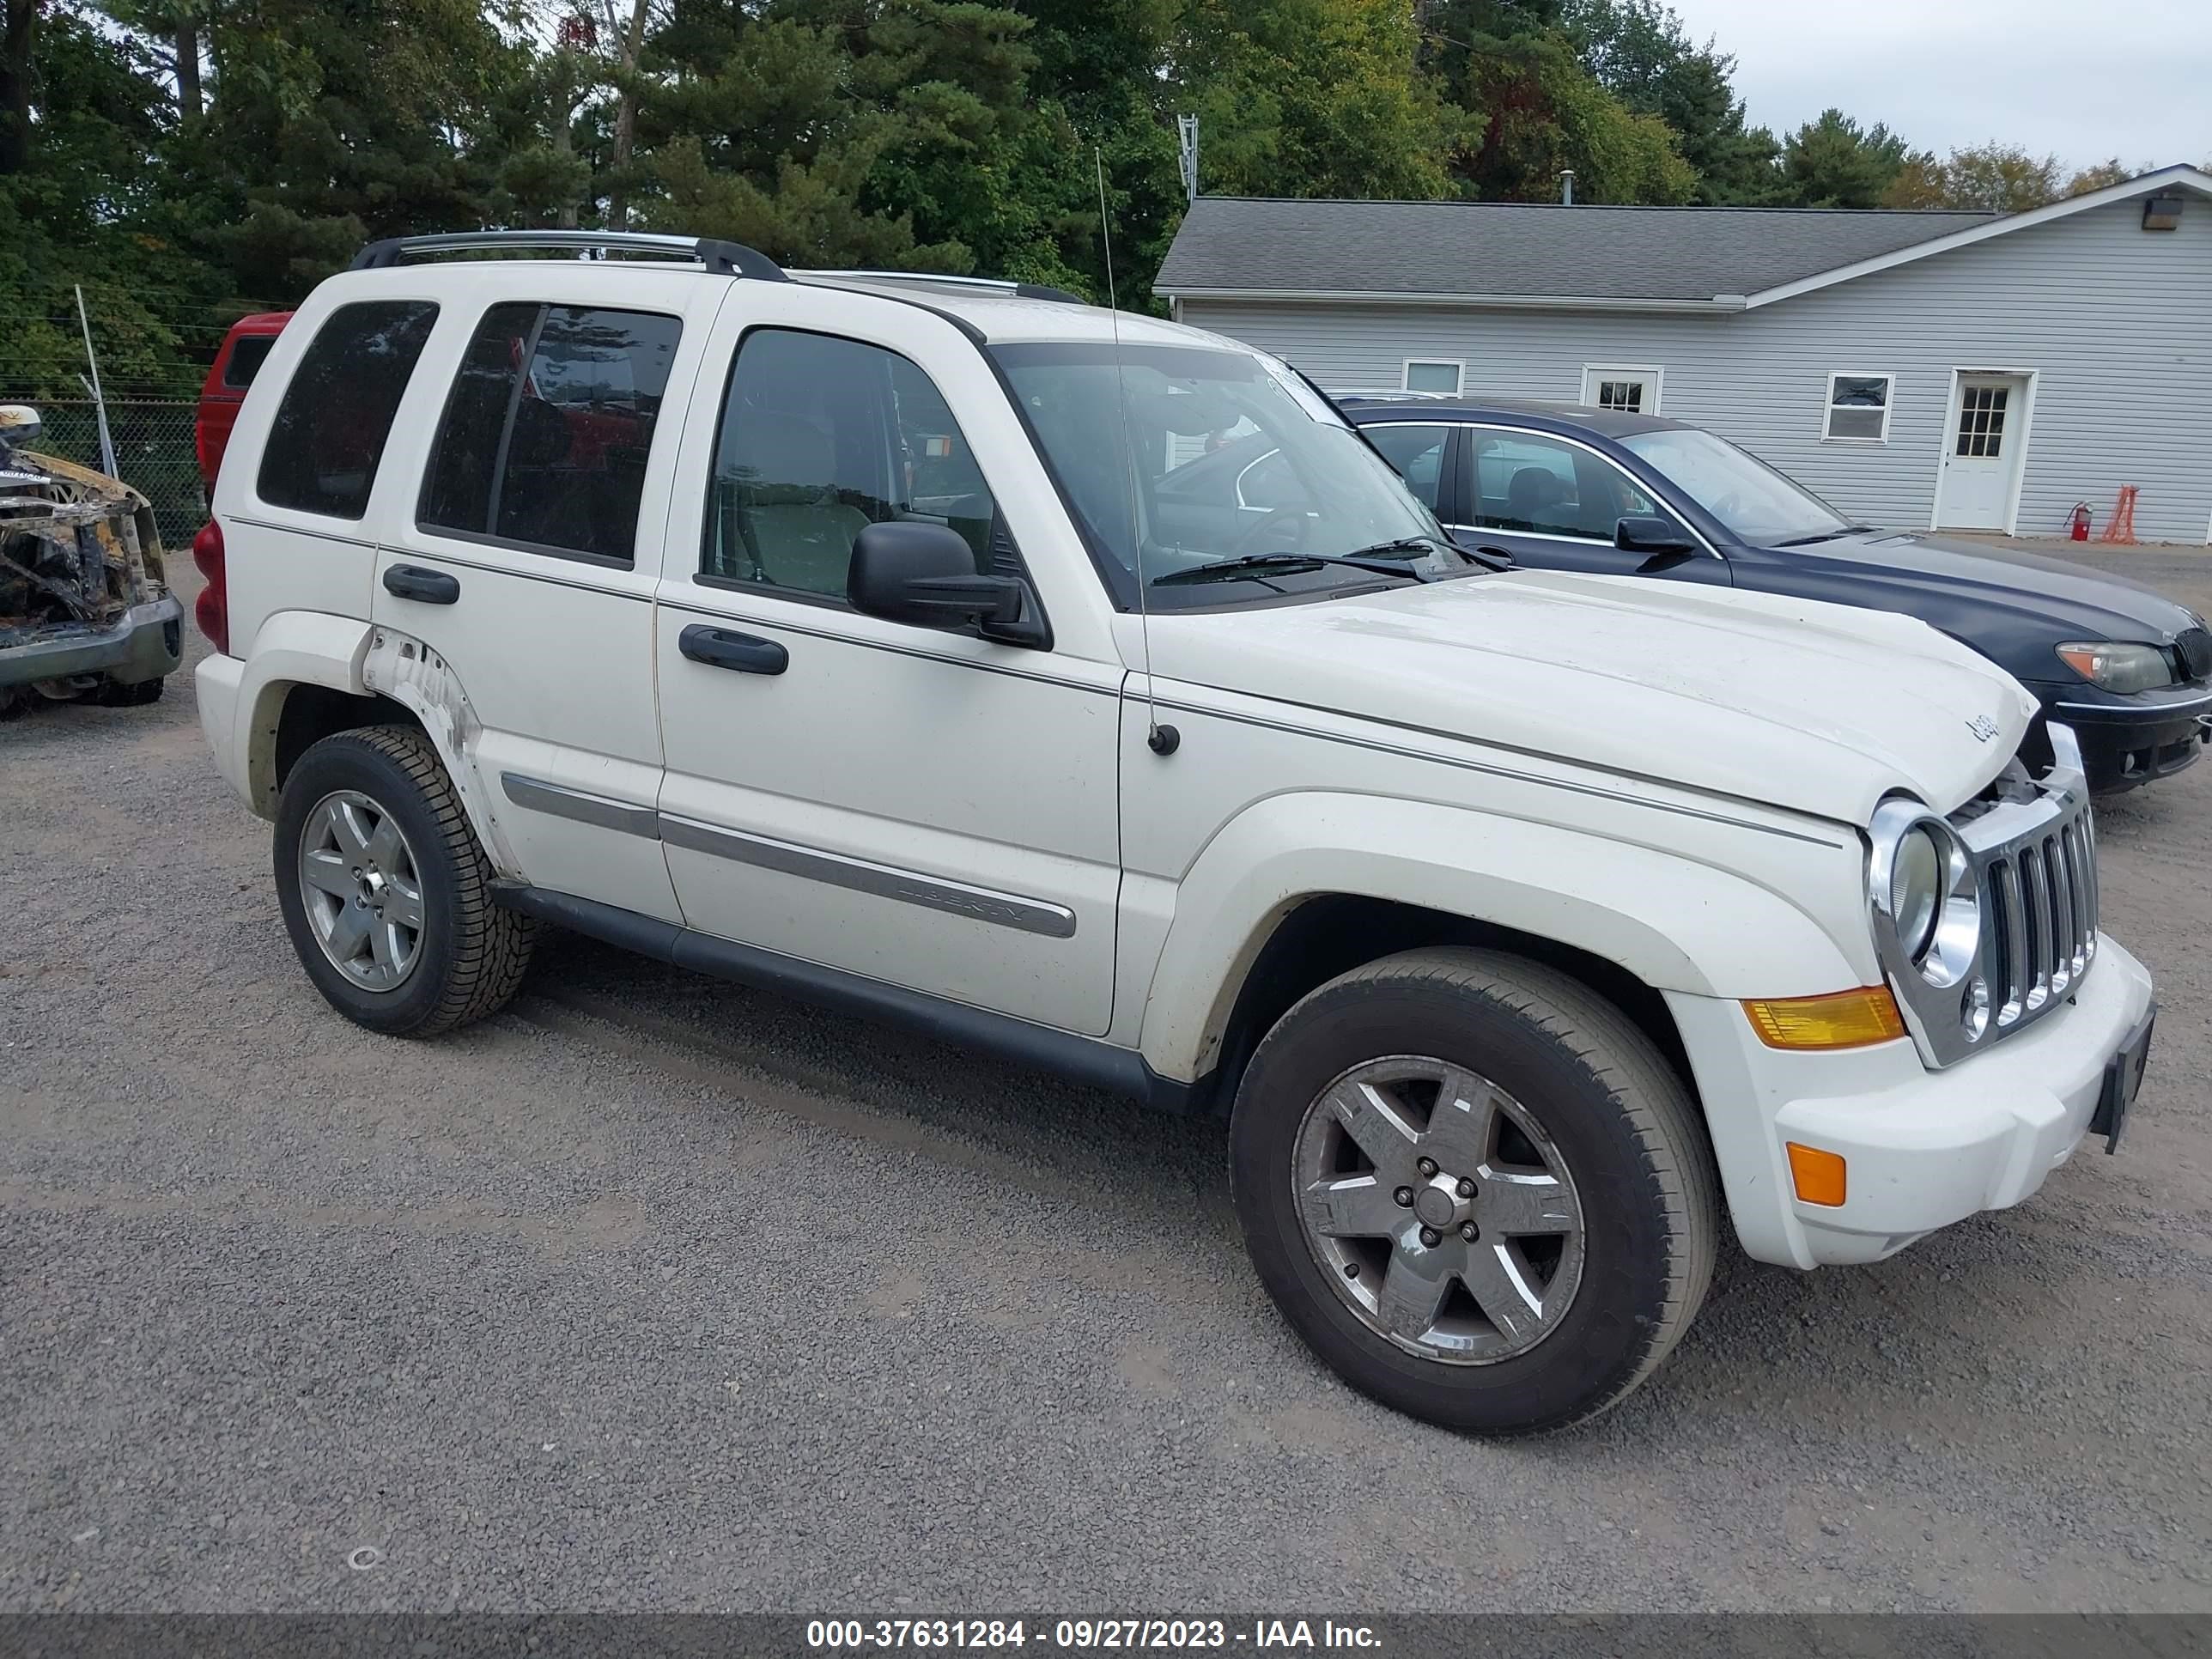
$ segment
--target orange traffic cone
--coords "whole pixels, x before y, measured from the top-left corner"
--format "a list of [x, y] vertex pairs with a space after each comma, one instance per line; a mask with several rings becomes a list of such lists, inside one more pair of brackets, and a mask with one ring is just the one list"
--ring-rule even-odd
[[2130, 544], [2135, 544], [2134, 510], [2138, 491], [2138, 486], [2128, 485], [2121, 488], [2118, 493], [2112, 520], [2099, 538], [2101, 543]]

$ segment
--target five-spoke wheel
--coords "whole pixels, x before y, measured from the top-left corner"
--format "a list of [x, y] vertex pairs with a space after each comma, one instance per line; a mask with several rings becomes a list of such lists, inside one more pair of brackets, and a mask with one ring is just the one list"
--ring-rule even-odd
[[1322, 1358], [1354, 1386], [1407, 1413], [1453, 1427], [1510, 1434], [1561, 1427], [1606, 1410], [1656, 1368], [1686, 1327], [1708, 1285], [1718, 1227], [1711, 1153], [1685, 1083], [1648, 1035], [1585, 983], [1535, 962], [1468, 948], [1435, 948], [1389, 956], [1331, 980], [1284, 1014], [1261, 1043], [1240, 1084], [1231, 1127], [1231, 1186], [1255, 1267], [1290, 1322]]
[[535, 933], [530, 921], [494, 902], [491, 866], [434, 746], [419, 729], [387, 726], [350, 729], [321, 738], [300, 757], [284, 780], [276, 812], [275, 860], [280, 906], [301, 964], [325, 999], [358, 1024], [391, 1034], [427, 1035], [479, 1018], [504, 1004], [520, 983]]
[[1392, 1056], [1361, 1063], [1336, 1079], [1307, 1109], [1291, 1170], [1310, 1246], [1329, 1273], [1329, 1282], [1368, 1327], [1413, 1353], [1455, 1364], [1491, 1363], [1525, 1351], [1558, 1328], [1580, 1281], [1583, 1250], [1581, 1207], [1571, 1176], [1540, 1126], [1512, 1096], [1479, 1073], [1434, 1057]]
[[366, 990], [392, 991], [413, 971], [419, 958], [425, 921], [422, 882], [412, 849], [394, 816], [364, 793], [349, 788], [327, 794], [310, 809], [299, 842], [298, 877], [304, 912], [324, 952], [343, 974]]

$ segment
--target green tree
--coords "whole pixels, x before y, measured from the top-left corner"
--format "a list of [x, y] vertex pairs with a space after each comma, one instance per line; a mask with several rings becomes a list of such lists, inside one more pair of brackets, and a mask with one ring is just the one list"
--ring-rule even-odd
[[1403, 0], [1185, 0], [1176, 49], [1176, 82], [1200, 118], [1205, 188], [1215, 193], [1299, 197], [1433, 198], [1451, 192], [1451, 167], [1470, 136], [1471, 124], [1415, 71], [1418, 37]]
[[1597, 81], [1584, 65], [1559, 0], [1448, 0], [1430, 9], [1424, 61], [1453, 100], [1482, 123], [1480, 140], [1460, 170], [1468, 192], [1486, 198], [1540, 201], [1559, 199], [1560, 171], [1573, 170], [1577, 199], [1610, 203], [1679, 203], [1692, 199], [1698, 177], [1682, 155], [1674, 132], [1658, 114], [1635, 110]]
[[1828, 208], [1870, 208], [1881, 205], [1909, 155], [1905, 141], [1880, 123], [1868, 129], [1832, 107], [1788, 136], [1784, 143], [1782, 162], [1772, 200], [1776, 205]]
[[1780, 147], [1768, 130], [1747, 125], [1745, 106], [1733, 90], [1735, 60], [1711, 41], [1701, 46], [1692, 40], [1677, 15], [1660, 0], [1570, 0], [1563, 25], [1592, 77], [1634, 112], [1658, 116], [1674, 132], [1682, 157], [1698, 175], [1693, 199], [1708, 204], [1763, 200], [1771, 192]]

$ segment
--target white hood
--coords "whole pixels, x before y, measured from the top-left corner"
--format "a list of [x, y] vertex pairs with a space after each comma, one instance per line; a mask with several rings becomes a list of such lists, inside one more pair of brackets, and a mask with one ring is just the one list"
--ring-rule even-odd
[[1516, 571], [1296, 604], [1152, 614], [1151, 650], [1155, 673], [1165, 678], [1434, 731], [1863, 825], [1882, 796], [1902, 788], [1947, 812], [1979, 789], [2014, 754], [2039, 705], [2002, 670], [1921, 622], [1895, 614], [1688, 584], [1557, 572]]

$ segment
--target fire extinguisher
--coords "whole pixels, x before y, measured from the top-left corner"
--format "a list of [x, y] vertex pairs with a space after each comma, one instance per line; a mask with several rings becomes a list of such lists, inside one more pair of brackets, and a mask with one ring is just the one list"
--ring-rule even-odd
[[2069, 538], [2077, 542], [2086, 542], [2088, 538], [2092, 519], [2092, 510], [2087, 501], [2077, 501], [2069, 514]]

